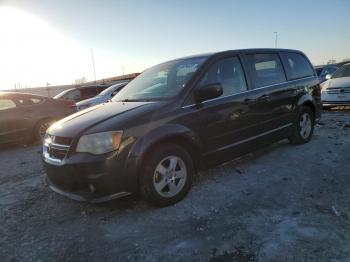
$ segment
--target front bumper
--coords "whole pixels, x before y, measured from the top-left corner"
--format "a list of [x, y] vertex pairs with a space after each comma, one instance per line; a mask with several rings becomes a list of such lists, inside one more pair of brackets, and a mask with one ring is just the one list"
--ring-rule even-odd
[[121, 192], [104, 196], [98, 197], [88, 197], [74, 193], [64, 191], [57, 187], [47, 178], [47, 182], [49, 186], [50, 189], [59, 194], [74, 200], [84, 202], [97, 203], [101, 203], [105, 202], [122, 197], [132, 194], [129, 192]]
[[77, 155], [70, 158], [66, 158], [62, 165], [56, 165], [51, 163], [47, 159], [43, 158], [43, 163], [47, 176], [47, 182], [52, 190], [60, 194], [75, 200], [96, 203], [108, 201], [113, 199], [131, 194], [127, 189], [126, 182], [126, 178], [122, 171], [123, 169], [116, 157], [112, 157], [108, 158], [99, 156], [85, 155]]

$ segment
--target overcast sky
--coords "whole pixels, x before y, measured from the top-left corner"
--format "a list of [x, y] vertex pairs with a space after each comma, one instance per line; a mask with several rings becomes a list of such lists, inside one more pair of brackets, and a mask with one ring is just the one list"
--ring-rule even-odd
[[350, 0], [317, 1], [297, 0], [292, 1], [246, 0], [211, 1], [207, 0], [137, 0], [127, 0], [123, 1], [113, 0], [76, 0], [72, 1], [66, 0], [55, 1], [45, 0], [0, 0], [0, 89], [12, 88], [16, 85], [27, 86], [37, 86], [73, 83], [75, 79], [86, 77], [90, 80], [94, 79], [91, 58], [91, 47], [94, 51], [97, 78], [111, 77], [122, 73], [123, 66], [125, 73], [141, 71], [152, 65], [177, 57], [208, 52], [242, 48], [265, 47], [274, 47], [275, 39], [274, 32], [278, 32], [278, 47], [284, 48], [299, 49], [305, 52], [314, 64], [321, 64], [332, 58], [339, 61], [350, 56], [349, 48], [350, 44]]

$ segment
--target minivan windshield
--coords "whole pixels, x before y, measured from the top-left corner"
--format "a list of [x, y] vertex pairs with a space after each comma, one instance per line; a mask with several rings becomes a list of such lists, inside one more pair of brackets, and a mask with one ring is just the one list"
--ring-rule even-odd
[[166, 62], [155, 66], [148, 69], [132, 81], [115, 96], [111, 101], [150, 101], [168, 99], [177, 95], [184, 87], [191, 77], [197, 70], [207, 57], [196, 57], [194, 58], [188, 58]]
[[346, 64], [341, 67], [333, 74], [332, 78], [339, 78], [346, 77], [350, 77], [350, 64]]

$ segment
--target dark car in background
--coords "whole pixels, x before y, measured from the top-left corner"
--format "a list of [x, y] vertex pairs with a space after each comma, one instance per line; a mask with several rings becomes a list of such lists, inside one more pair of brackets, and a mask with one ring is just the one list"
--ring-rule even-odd
[[170, 205], [182, 199], [190, 189], [195, 172], [213, 162], [223, 162], [267, 144], [286, 138], [293, 144], [307, 143], [312, 137], [315, 119], [320, 117], [320, 91], [319, 80], [310, 62], [302, 52], [293, 50], [275, 49], [252, 49], [221, 52], [178, 59], [163, 63], [150, 68], [132, 81], [113, 98], [112, 102], [85, 109], [62, 120], [51, 126], [46, 133], [43, 148], [43, 161], [50, 189], [73, 199], [95, 202], [101, 202], [138, 192], [147, 200], [159, 206]]
[[84, 100], [81, 101], [77, 103], [77, 110], [82, 110], [95, 105], [108, 102], [108, 100], [112, 99], [120, 90], [126, 86], [129, 81], [129, 80], [125, 81], [121, 81], [118, 83], [114, 84], [107, 88], [97, 95], [91, 98]]
[[108, 87], [108, 85], [89, 85], [87, 86], [83, 86], [69, 89], [64, 91], [60, 93], [53, 98], [57, 99], [70, 100], [76, 102], [77, 102], [96, 96]]
[[29, 141], [40, 140], [44, 135], [48, 127], [54, 122], [77, 111], [76, 110], [74, 102], [54, 99], [46, 97], [35, 95], [20, 93], [0, 92], [0, 144], [9, 143], [19, 141]]

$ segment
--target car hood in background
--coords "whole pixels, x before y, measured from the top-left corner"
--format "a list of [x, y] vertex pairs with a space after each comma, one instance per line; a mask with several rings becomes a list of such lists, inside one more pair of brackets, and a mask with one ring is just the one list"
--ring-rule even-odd
[[[69, 137], [74, 137], [81, 133], [86, 131], [91, 128], [103, 122], [119, 116], [123, 116], [127, 115], [130, 111], [134, 111], [138, 109], [142, 112], [147, 108], [150, 109], [155, 108], [158, 103], [154, 102], [110, 102], [112, 103], [101, 104], [94, 106], [78, 112], [63, 119], [57, 122], [49, 128], [47, 132], [52, 135], [56, 136]], [[109, 130], [103, 130], [106, 131], [111, 131]], [[118, 124], [116, 120], [116, 125]]]
[[100, 103], [107, 102], [108, 100], [108, 96], [96, 96], [85, 100], [83, 100], [77, 103], [76, 104], [77, 107], [89, 105], [95, 105]]
[[330, 79], [328, 83], [328, 87], [349, 87], [350, 89], [350, 77], [341, 77], [343, 78], [338, 78]]

